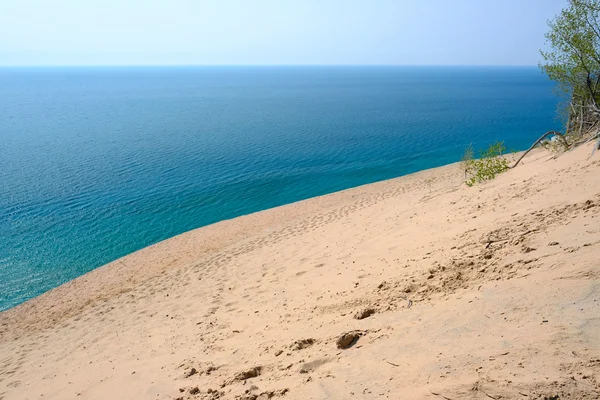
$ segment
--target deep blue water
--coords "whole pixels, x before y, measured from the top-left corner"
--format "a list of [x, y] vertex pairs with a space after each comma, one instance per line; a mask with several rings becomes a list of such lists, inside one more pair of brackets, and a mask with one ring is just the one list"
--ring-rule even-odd
[[502, 139], [510, 149], [524, 149], [546, 130], [556, 128], [555, 111], [558, 100], [552, 93], [553, 84], [535, 68], [399, 67], [213, 67], [209, 68], [68, 68], [0, 69], [0, 310], [9, 308], [124, 255], [177, 234], [221, 220], [331, 192], [457, 161], [469, 143], [478, 148]]

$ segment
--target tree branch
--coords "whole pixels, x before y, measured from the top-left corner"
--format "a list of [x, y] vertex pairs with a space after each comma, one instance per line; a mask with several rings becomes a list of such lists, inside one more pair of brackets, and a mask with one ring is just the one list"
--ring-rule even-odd
[[534, 143], [529, 149], [522, 154], [520, 158], [516, 161], [514, 165], [508, 168], [515, 168], [528, 153], [532, 150], [545, 138], [550, 135], [554, 135], [558, 136], [565, 147], [567, 150], [569, 147], [569, 145], [564, 136], [562, 133], [554, 131], [548, 131], [537, 140]]
[[[600, 30], [599, 32], [589, 19], [589, 17], [588, 12], [584, 9], [583, 14], [587, 24], [592, 30], [598, 39], [600, 39]], [[588, 4], [582, 4], [582, 3], [578, 1], [574, 1], [574, 4], [583, 8], [593, 9], [591, 10], [596, 11]]]

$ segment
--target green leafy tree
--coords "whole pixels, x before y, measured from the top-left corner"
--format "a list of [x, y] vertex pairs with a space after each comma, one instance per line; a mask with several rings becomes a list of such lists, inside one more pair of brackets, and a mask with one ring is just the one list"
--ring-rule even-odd
[[465, 182], [468, 186], [473, 186], [474, 184], [494, 179], [499, 174], [509, 169], [508, 160], [504, 155], [506, 148], [503, 142], [496, 142], [480, 153], [480, 159], [473, 158], [473, 149], [471, 145], [467, 148], [463, 157], [463, 163], [465, 170], [465, 178], [467, 178]]
[[600, 115], [600, 53], [600, 0], [568, 0], [568, 6], [549, 23], [550, 30], [546, 35], [549, 51], [540, 51], [544, 60], [540, 65], [550, 78], [558, 82], [560, 88], [571, 96], [571, 103], [568, 107], [569, 119], [567, 129], [578, 120], [581, 128], [584, 122], [588, 123], [590, 119], [597, 120]]

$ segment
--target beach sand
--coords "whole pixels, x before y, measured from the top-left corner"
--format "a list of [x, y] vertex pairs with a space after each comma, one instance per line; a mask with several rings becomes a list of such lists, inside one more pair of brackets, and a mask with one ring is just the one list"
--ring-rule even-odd
[[543, 150], [532, 152], [521, 165], [487, 183], [466, 188], [459, 165], [455, 164], [296, 203], [194, 230], [124, 257], [0, 315], [0, 399], [382, 399], [598, 399], [600, 395], [600, 154], [588, 160], [590, 143], [556, 157]]

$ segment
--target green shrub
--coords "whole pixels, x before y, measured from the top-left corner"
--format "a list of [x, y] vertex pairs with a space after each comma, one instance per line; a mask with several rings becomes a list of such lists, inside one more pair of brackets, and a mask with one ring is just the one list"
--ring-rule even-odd
[[465, 151], [461, 160], [461, 167], [464, 171], [466, 181], [468, 174], [471, 167], [471, 163], [474, 158], [474, 150], [472, 144], [470, 144], [465, 150]]
[[507, 151], [503, 142], [496, 142], [480, 153], [480, 158], [474, 159], [474, 152], [471, 145], [465, 151], [462, 162], [464, 167], [466, 183], [468, 186], [472, 186], [476, 183], [487, 181], [495, 178], [498, 174], [508, 170], [508, 160], [502, 155]]

